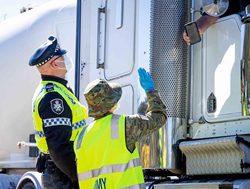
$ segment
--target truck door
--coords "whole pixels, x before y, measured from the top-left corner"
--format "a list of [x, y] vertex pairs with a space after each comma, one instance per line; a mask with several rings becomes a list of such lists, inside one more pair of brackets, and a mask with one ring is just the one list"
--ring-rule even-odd
[[104, 73], [105, 79], [110, 80], [116, 79], [116, 78], [125, 76], [131, 73], [133, 69], [134, 64], [135, 40], [135, 0], [123, 1], [125, 0], [110, 0], [106, 2], [106, 24], [105, 47], [103, 50], [105, 51], [104, 64], [105, 62], [104, 69]]
[[[88, 0], [86, 1], [82, 1], [82, 12], [81, 41], [81, 57], [86, 65], [84, 69], [88, 70], [87, 75], [90, 75], [89, 80], [100, 78], [107, 80], [109, 82], [116, 82], [122, 85], [123, 94], [119, 103], [122, 108], [120, 113], [125, 113], [130, 114], [134, 113], [134, 103], [135, 101], [134, 88], [137, 83], [137, 68], [135, 65], [135, 22], [136, 18], [135, 14], [136, 2], [135, 0], [102, 0], [94, 1]], [[86, 84], [87, 84], [84, 76], [81, 81]], [[87, 17], [90, 19], [83, 19]]]
[[240, 78], [240, 48], [241, 50], [240, 42], [241, 24], [240, 19], [238, 15], [233, 15], [228, 17], [223, 18], [213, 26], [209, 28], [204, 36], [203, 63], [204, 61], [203, 74], [204, 72], [203, 78], [204, 94], [203, 92], [204, 104], [204, 110], [205, 119], [210, 122], [232, 119], [237, 119], [241, 117], [241, 113]]
[[[133, 84], [136, 80], [134, 78], [134, 81], [129, 77], [133, 70], [135, 63], [135, 4], [135, 0], [107, 0], [106, 3], [106, 26], [104, 50], [105, 51], [104, 58], [104, 78], [109, 81], [122, 82], [123, 86], [123, 97], [120, 102], [120, 107], [126, 107], [126, 113], [133, 113], [133, 109], [132, 105], [133, 99]], [[129, 80], [125, 81], [119, 81], [120, 77], [125, 79], [126, 78]]]

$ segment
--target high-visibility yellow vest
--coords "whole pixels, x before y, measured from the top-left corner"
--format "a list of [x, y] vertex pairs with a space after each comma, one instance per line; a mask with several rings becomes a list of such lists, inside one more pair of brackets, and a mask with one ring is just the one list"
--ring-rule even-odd
[[[70, 140], [70, 141], [74, 141], [78, 133], [82, 127], [86, 126], [86, 124], [85, 120], [87, 117], [87, 112], [86, 108], [82, 105], [80, 103], [77, 99], [74, 94], [63, 85], [57, 82], [53, 81], [41, 81], [41, 82], [37, 88], [33, 97], [32, 103], [33, 105], [32, 110], [33, 108], [33, 117], [35, 129], [35, 137], [37, 145], [40, 151], [46, 154], [48, 154], [49, 153], [47, 143], [44, 135], [43, 126], [50, 126], [67, 125], [72, 127], [72, 134]], [[42, 99], [48, 92], [56, 92], [60, 94], [67, 103], [69, 106], [72, 112], [72, 124], [70, 119], [68, 118], [59, 117], [57, 118], [55, 117], [42, 120], [39, 115], [38, 108], [39, 104]], [[49, 84], [54, 89], [50, 90], [46, 90], [46, 85]]]
[[145, 189], [144, 180], [142, 169], [140, 162], [138, 150], [137, 147], [132, 154], [127, 150], [125, 136], [125, 115], [120, 116], [111, 114], [95, 121], [88, 126], [82, 129], [76, 140], [74, 145], [77, 161], [77, 165], [78, 177], [80, 189], [118, 189], [123, 188], [138, 189]]

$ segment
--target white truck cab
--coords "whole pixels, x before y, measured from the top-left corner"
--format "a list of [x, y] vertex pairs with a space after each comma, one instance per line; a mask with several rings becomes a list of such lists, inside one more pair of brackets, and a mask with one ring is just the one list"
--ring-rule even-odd
[[249, 146], [250, 142], [249, 92], [248, 49], [249, 36], [248, 23], [242, 20], [240, 16], [236, 14], [221, 18], [204, 33], [200, 43], [188, 47], [182, 38], [185, 23], [195, 20], [201, 16], [202, 1], [189, 1], [177, 0], [173, 1], [149, 0], [71, 0], [58, 4], [52, 2], [23, 14], [16, 18], [0, 23], [0, 33], [1, 83], [1, 103], [0, 118], [1, 122], [0, 131], [0, 137], [5, 144], [0, 149], [0, 168], [3, 173], [0, 177], [0, 182], [8, 185], [18, 182], [5, 179], [6, 173], [25, 173], [19, 181], [20, 175], [14, 179], [19, 180], [17, 189], [33, 188], [40, 189], [40, 175], [34, 172], [36, 155], [34, 149], [28, 148], [16, 149], [17, 141], [35, 142], [31, 140], [34, 132], [31, 114], [31, 101], [34, 90], [39, 81], [39, 75], [34, 68], [28, 67], [28, 60], [33, 51], [51, 34], [57, 36], [61, 46], [67, 50], [75, 65], [75, 69], [71, 70], [68, 76], [70, 83], [81, 102], [85, 104], [83, 93], [86, 85], [97, 77], [113, 82], [118, 82], [122, 85], [123, 93], [118, 113], [135, 114], [145, 99], [145, 94], [140, 87], [137, 74], [137, 68], [142, 66], [150, 71], [163, 100], [167, 107], [168, 120], [164, 127], [150, 136], [145, 137], [139, 144], [142, 163], [148, 188], [154, 187], [158, 189], [171, 188], [177, 189], [186, 188], [198, 189], [203, 188], [232, 188], [245, 189], [250, 188], [249, 172], [250, 168]]

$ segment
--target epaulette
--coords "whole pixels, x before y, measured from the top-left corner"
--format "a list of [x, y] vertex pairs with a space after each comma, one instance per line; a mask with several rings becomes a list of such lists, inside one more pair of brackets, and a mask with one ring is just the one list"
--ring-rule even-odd
[[49, 84], [46, 84], [45, 88], [47, 93], [48, 92], [54, 91], [54, 84], [52, 83], [48, 83]]

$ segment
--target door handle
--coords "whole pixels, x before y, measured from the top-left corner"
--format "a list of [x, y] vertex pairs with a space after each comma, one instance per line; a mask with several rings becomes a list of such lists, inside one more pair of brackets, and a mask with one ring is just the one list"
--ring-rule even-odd
[[104, 7], [99, 7], [98, 9], [98, 13], [97, 30], [97, 69], [101, 68], [104, 69], [105, 53], [105, 31], [106, 21], [106, 17], [105, 12], [106, 14], [106, 8]]

